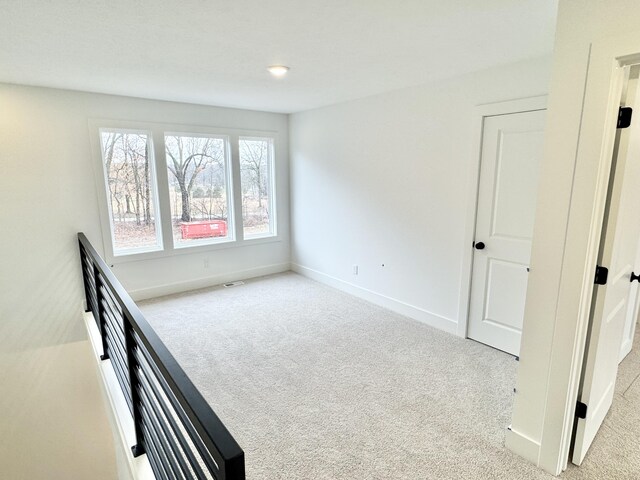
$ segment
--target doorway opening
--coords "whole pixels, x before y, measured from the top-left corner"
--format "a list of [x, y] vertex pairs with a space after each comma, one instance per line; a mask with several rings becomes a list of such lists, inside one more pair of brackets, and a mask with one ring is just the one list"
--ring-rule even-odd
[[525, 304], [537, 195], [539, 170], [543, 151], [543, 141], [546, 110], [545, 98], [539, 98], [536, 102], [526, 99], [520, 104], [511, 102], [501, 111], [491, 111], [482, 115], [481, 136], [479, 159], [480, 163], [474, 231], [472, 267], [467, 337], [516, 356], [519, 352]]
[[[640, 279], [637, 275], [640, 271], [640, 197], [637, 193], [640, 186], [640, 94], [638, 90], [640, 65], [624, 66], [619, 122], [614, 145], [598, 258], [598, 271], [606, 274], [596, 280], [590, 314], [580, 385], [578, 393], [578, 405], [570, 457], [574, 464], [581, 465], [603, 424], [614, 422], [616, 409], [612, 409], [614, 402], [633, 402], [635, 398], [625, 399], [625, 394], [632, 390], [636, 377], [640, 375], [640, 365], [634, 367], [632, 360], [625, 362], [624, 377], [635, 376], [632, 382], [621, 382], [622, 390], [617, 386], [618, 365], [632, 350], [638, 316]], [[640, 407], [640, 395], [636, 405]]]

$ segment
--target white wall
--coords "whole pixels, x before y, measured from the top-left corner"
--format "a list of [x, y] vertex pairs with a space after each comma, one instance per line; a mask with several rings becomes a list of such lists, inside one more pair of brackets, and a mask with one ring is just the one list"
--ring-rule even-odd
[[[83, 340], [61, 344], [8, 352], [5, 344], [0, 352], [0, 410], [0, 461], [2, 478], [39, 480], [56, 479], [81, 479], [85, 478], [111, 480], [117, 478], [117, 465], [112, 432], [106, 416], [104, 399], [97, 382], [95, 367], [88, 342]], [[57, 324], [49, 327], [49, 335], [55, 337], [55, 331], [69, 326], [58, 320]], [[0, 321], [4, 324], [8, 318], [4, 310]], [[30, 317], [23, 317], [24, 323], [34, 323]], [[56, 315], [51, 315], [48, 320], [57, 322]]]
[[[542, 167], [522, 344], [512, 427], [513, 431], [507, 438], [508, 447], [554, 474], [558, 474], [567, 463], [568, 434], [563, 436], [563, 426], [572, 424], [576, 393], [570, 385], [578, 380], [572, 376], [572, 357], [580, 358], [587, 330], [581, 324], [582, 307], [589, 302], [583, 293], [583, 279], [593, 280], [593, 260], [590, 253], [598, 246], [591, 244], [589, 233], [601, 220], [602, 201], [597, 198], [599, 159], [603, 137], [604, 112], [608, 98], [609, 86], [606, 82], [613, 64], [613, 58], [603, 66], [604, 70], [587, 78], [592, 43], [600, 44], [607, 37], [615, 38], [620, 34], [640, 36], [640, 3], [630, 0], [560, 0], [547, 121], [545, 154]], [[589, 82], [593, 85], [603, 84], [596, 99], [588, 94]], [[596, 115], [585, 114], [584, 105], [597, 105]]]
[[[83, 230], [101, 252], [102, 244], [88, 124], [90, 118], [154, 121], [244, 129], [279, 131], [281, 141], [277, 159], [279, 190], [278, 200], [281, 241], [212, 252], [116, 265], [115, 271], [127, 288], [134, 290], [196, 280], [201, 285], [231, 276], [261, 273], [275, 264], [289, 266], [287, 116], [281, 115], [66, 91], [0, 84], [0, 249], [2, 256], [0, 283], [0, 401], [2, 442], [0, 446], [0, 461], [3, 473], [12, 472], [9, 478], [113, 478], [115, 461], [111, 438], [83, 330], [81, 305], [83, 297], [76, 233]], [[209, 258], [210, 268], [204, 269], [204, 258]]]
[[[539, 58], [423, 86], [397, 91], [294, 115], [290, 117], [292, 230], [292, 260], [297, 270], [451, 332], [458, 331], [458, 324], [467, 314], [459, 309], [461, 295], [468, 295], [467, 286], [462, 284], [463, 258], [472, 248], [465, 240], [465, 229], [469, 214], [469, 192], [477, 178], [474, 140], [477, 136], [474, 109], [476, 105], [546, 94], [551, 59]], [[359, 275], [352, 275], [353, 264], [359, 265]]]

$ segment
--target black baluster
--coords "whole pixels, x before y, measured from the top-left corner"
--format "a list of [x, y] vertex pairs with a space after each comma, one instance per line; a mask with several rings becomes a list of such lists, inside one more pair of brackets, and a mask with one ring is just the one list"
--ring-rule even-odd
[[135, 354], [135, 340], [132, 326], [128, 311], [123, 308], [123, 323], [125, 335], [125, 344], [127, 352], [127, 360], [131, 392], [131, 397], [133, 409], [133, 417], [135, 429], [136, 441], [136, 445], [132, 446], [131, 449], [134, 457], [142, 455], [145, 451], [143, 441], [142, 415], [141, 408], [141, 401], [138, 389], [139, 381], [137, 373], [138, 366]]
[[105, 323], [106, 321], [102, 299], [103, 298], [101, 289], [102, 285], [102, 282], [100, 278], [100, 274], [97, 266], [92, 261], [96, 296], [96, 304], [98, 312], [94, 311], [94, 316], [97, 313], [98, 318], [97, 319], [101, 336], [103, 353], [100, 357], [101, 360], [105, 360], [109, 358], [109, 355], [107, 341], [107, 332]]

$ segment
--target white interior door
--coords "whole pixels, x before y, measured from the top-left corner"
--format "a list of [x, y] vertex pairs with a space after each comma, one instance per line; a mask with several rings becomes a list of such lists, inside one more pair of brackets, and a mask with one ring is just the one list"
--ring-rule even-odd
[[[630, 287], [630, 292], [623, 331], [623, 338], [620, 350], [619, 359], [619, 363], [631, 352], [640, 310], [640, 283], [633, 282]], [[638, 94], [638, 76], [640, 72], [640, 67], [631, 67], [627, 88], [628, 95], [624, 102], [628, 103], [633, 102], [633, 107], [637, 117], [640, 107], [640, 98]], [[620, 132], [618, 155], [637, 155], [638, 151], [629, 151], [629, 148], [638, 148], [637, 142], [631, 143], [632, 136], [636, 130], [631, 128]], [[640, 274], [640, 239], [639, 237], [634, 264], [633, 271]], [[629, 166], [630, 170], [627, 175], [634, 176], [633, 166]], [[640, 188], [639, 184], [636, 188]]]
[[515, 355], [519, 352], [535, 213], [540, 160], [542, 155], [545, 109], [525, 112], [485, 117], [483, 124], [483, 134], [480, 173], [469, 318], [468, 337]]
[[[619, 363], [632, 351], [637, 323], [640, 312], [640, 284], [635, 281], [630, 284], [630, 292], [625, 323], [623, 330], [623, 338], [620, 350], [619, 359]], [[639, 240], [638, 249], [633, 269], [633, 274], [640, 274], [640, 238]]]
[[[635, 308], [634, 293], [637, 289], [637, 282], [629, 282], [637, 255], [640, 236], [640, 196], [638, 192], [640, 185], [640, 109], [635, 109], [631, 127], [619, 131], [612, 166], [612, 172], [604, 221], [599, 264], [609, 268], [608, 283], [596, 287], [594, 304], [592, 309], [579, 400], [587, 406], [586, 417], [577, 419], [572, 462], [579, 465], [583, 460], [613, 401], [614, 392], [624, 327]], [[639, 105], [635, 89], [628, 89], [625, 103]]]

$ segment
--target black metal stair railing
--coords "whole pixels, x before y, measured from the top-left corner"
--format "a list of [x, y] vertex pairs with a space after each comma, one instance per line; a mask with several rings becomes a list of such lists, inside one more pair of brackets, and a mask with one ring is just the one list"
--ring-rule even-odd
[[131, 449], [135, 457], [145, 453], [157, 479], [190, 479], [245, 480], [244, 452], [189, 379], [151, 327], [126, 291], [83, 233], [78, 236], [87, 310], [92, 312], [101, 335], [103, 355], [99, 358], [110, 361], [132, 415], [135, 427], [136, 443]]

